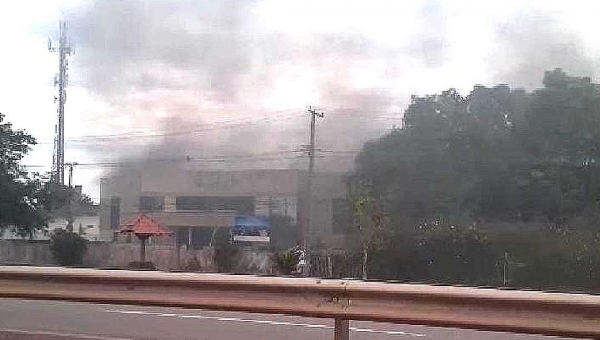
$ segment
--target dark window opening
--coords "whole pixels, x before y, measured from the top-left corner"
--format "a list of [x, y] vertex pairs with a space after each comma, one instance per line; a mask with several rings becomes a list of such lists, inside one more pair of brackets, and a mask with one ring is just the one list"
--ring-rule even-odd
[[142, 196], [140, 197], [139, 206], [139, 210], [142, 212], [153, 212], [160, 211], [164, 210], [164, 197], [158, 196]]
[[177, 228], [177, 242], [179, 246], [184, 245], [196, 249], [200, 249], [210, 245], [213, 235], [213, 228], [203, 227], [183, 227], [181, 228]]
[[120, 198], [118, 197], [112, 197], [110, 201], [110, 225], [111, 229], [116, 229], [120, 224]]
[[199, 196], [180, 196], [176, 198], [176, 209], [179, 210], [208, 211], [231, 210], [239, 214], [248, 214], [253, 215], [255, 210], [255, 201], [254, 197], [215, 197], [207, 196], [203, 197]]

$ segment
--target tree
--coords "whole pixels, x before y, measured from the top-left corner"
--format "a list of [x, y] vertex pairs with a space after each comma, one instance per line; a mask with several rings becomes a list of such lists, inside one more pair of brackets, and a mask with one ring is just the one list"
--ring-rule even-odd
[[[531, 92], [512, 89], [505, 85], [489, 88], [477, 85], [466, 97], [451, 89], [438, 94], [412, 98], [410, 105], [404, 114], [404, 124], [378, 139], [366, 143], [356, 159], [352, 177], [360, 180], [348, 184], [349, 193], [355, 190], [356, 183], [368, 183], [368, 198], [354, 201], [377, 208], [386, 218], [384, 243], [369, 252], [371, 261], [378, 261], [379, 274], [387, 277], [421, 279], [445, 279], [461, 282], [482, 280], [476, 273], [486, 273], [493, 282], [493, 257], [502, 256], [509, 246], [496, 233], [522, 235], [532, 238], [526, 241], [536, 245], [536, 239], [546, 239], [545, 247], [555, 247], [556, 251], [531, 254], [539, 271], [549, 270], [547, 277], [569, 273], [572, 283], [590, 276], [582, 271], [598, 270], [597, 256], [582, 248], [589, 247], [582, 235], [598, 235], [600, 231], [597, 223], [600, 210], [600, 85], [594, 84], [586, 77], [572, 77], [557, 69], [544, 73], [544, 88]], [[568, 247], [559, 246], [561, 238], [571, 240]], [[538, 230], [539, 234], [525, 234], [524, 229]], [[529, 276], [520, 282], [534, 282], [534, 276]], [[369, 214], [359, 210], [360, 221]], [[496, 242], [490, 242], [486, 237], [493, 234]], [[586, 266], [580, 263], [582, 257], [589, 260]], [[516, 257], [522, 254], [512, 249]]]
[[349, 199], [353, 220], [354, 229], [359, 241], [362, 255], [362, 265], [361, 263], [362, 278], [366, 280], [368, 277], [368, 271], [369, 253], [375, 248], [382, 243], [385, 234], [384, 215], [381, 209], [377, 206], [374, 198], [372, 197], [370, 184], [357, 178], [351, 178], [349, 185]]
[[44, 179], [38, 175], [29, 176], [20, 163], [23, 158], [30, 150], [31, 146], [36, 144], [35, 138], [21, 130], [14, 130], [11, 123], [5, 122], [4, 114], [0, 114], [0, 230], [9, 228], [16, 234], [23, 237], [32, 236], [35, 231], [45, 228], [47, 217], [48, 197], [44, 189]]
[[81, 194], [76, 188], [52, 182], [46, 182], [43, 186], [43, 190], [48, 202], [46, 208], [50, 218], [67, 218], [67, 231], [73, 231], [74, 216], [83, 215], [95, 214], [95, 206], [91, 198], [85, 194]]
[[405, 114], [405, 123], [402, 129], [396, 129], [378, 140], [367, 143], [356, 161], [356, 175], [373, 182], [373, 195], [396, 222], [396, 227], [415, 228], [421, 221], [435, 217], [453, 217], [470, 219], [475, 222], [488, 221], [530, 222], [539, 220], [554, 226], [562, 226], [585, 211], [600, 209], [600, 88], [588, 78], [568, 77], [561, 69], [546, 72], [544, 79], [545, 87], [533, 93], [510, 89], [506, 86], [487, 88], [478, 86], [465, 98], [452, 89], [437, 95], [414, 97]]

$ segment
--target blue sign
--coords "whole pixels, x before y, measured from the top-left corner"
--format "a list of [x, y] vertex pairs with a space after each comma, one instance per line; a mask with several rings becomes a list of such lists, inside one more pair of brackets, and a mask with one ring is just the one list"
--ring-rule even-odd
[[268, 218], [264, 217], [250, 216], [236, 216], [233, 228], [232, 229], [233, 240], [243, 242], [270, 242], [270, 227]]

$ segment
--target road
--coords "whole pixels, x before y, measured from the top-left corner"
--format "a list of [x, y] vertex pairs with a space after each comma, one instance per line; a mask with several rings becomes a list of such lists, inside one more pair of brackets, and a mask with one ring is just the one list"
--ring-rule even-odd
[[[41, 340], [131, 340], [184, 340], [188, 339], [217, 340], [264, 340], [277, 339], [304, 340], [333, 339], [333, 320], [276, 315], [210, 311], [204, 310], [92, 304], [50, 301], [36, 301], [12, 299], [0, 299], [0, 339]], [[416, 326], [368, 322], [351, 322], [351, 340], [399, 340], [403, 339], [414, 340], [458, 339], [489, 340], [503, 339], [526, 340], [558, 339], [547, 337]]]

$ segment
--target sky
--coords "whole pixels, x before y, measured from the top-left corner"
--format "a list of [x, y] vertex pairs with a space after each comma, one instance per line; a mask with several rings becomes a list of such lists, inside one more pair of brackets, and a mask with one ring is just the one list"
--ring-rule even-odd
[[66, 161], [81, 163], [74, 171], [74, 183], [84, 185], [84, 191], [97, 200], [99, 196], [99, 178], [118, 165], [130, 162], [165, 161], [193, 161], [206, 168], [296, 167], [305, 164], [302, 149], [308, 140], [308, 105], [314, 105], [326, 113], [317, 123], [318, 170], [344, 171], [352, 167], [352, 156], [366, 142], [399, 125], [411, 95], [427, 95], [455, 87], [466, 95], [475, 84], [492, 85], [502, 83], [527, 89], [539, 88], [544, 70], [560, 67], [572, 75], [598, 77], [600, 42], [595, 36], [600, 3], [593, 1], [516, 1], [426, 0], [334, 1], [237, 0], [207, 1], [179, 0], [4, 0], [0, 2], [0, 110], [15, 127], [29, 131], [39, 142], [24, 161], [33, 172], [50, 170], [55, 125], [57, 121], [53, 80], [58, 68], [58, 55], [48, 51], [48, 39], [58, 40], [58, 20], [67, 20], [70, 42], [75, 51], [70, 58], [65, 120]]

